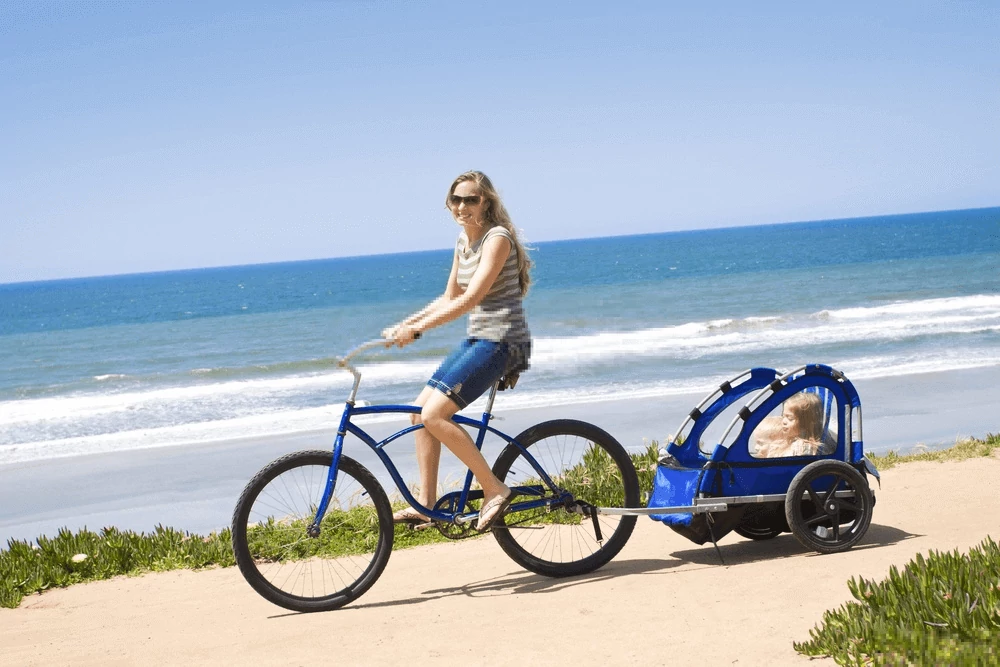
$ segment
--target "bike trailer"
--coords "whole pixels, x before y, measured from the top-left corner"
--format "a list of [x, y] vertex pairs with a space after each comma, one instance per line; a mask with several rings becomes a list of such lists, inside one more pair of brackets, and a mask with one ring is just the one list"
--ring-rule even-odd
[[[826, 365], [811, 364], [782, 375], [770, 368], [753, 368], [720, 385], [690, 412], [661, 456], [647, 513], [697, 544], [718, 540], [732, 530], [751, 539], [768, 539], [790, 530], [806, 547], [825, 553], [845, 550], [857, 543], [868, 529], [875, 500], [867, 481], [867, 474], [878, 478], [878, 472], [863, 454], [860, 397], [851, 382], [840, 372]], [[735, 414], [718, 442], [705, 442], [705, 431], [722, 413]]]

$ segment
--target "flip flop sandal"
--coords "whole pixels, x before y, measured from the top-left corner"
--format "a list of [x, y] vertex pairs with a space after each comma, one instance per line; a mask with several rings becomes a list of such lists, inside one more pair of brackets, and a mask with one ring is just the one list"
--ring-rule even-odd
[[393, 514], [393, 524], [406, 524], [415, 528], [430, 525], [432, 520], [422, 515], [410, 506]]
[[498, 518], [502, 516], [509, 508], [514, 497], [513, 489], [504, 497], [495, 497], [484, 505], [481, 509], [477, 523], [476, 530], [480, 532], [486, 532], [494, 525]]

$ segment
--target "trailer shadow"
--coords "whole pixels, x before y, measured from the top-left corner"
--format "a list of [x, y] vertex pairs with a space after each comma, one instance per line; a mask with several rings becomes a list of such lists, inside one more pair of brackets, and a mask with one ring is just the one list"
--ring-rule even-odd
[[[791, 533], [785, 533], [772, 539], [759, 541], [742, 539], [738, 542], [718, 545], [725, 565], [738, 565], [761, 561], [795, 557], [821, 557], [825, 555], [810, 550], [801, 545]], [[861, 542], [850, 550], [857, 551], [890, 546], [903, 541], [923, 536], [892, 527], [872, 523]], [[669, 555], [682, 561], [706, 565], [721, 565], [718, 555], [710, 542], [696, 548], [674, 552]]]

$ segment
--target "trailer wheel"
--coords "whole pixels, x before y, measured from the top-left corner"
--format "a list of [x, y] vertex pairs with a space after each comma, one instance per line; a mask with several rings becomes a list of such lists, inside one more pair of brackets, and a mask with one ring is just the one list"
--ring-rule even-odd
[[785, 516], [791, 531], [802, 545], [809, 549], [822, 553], [834, 553], [848, 550], [862, 539], [872, 521], [873, 497], [865, 477], [853, 467], [841, 461], [821, 460], [807, 465], [791, 481], [785, 501]]

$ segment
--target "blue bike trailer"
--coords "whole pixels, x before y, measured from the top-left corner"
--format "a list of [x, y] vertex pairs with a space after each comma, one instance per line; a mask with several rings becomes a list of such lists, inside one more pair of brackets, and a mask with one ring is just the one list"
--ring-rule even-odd
[[[686, 417], [659, 460], [653, 491], [644, 512], [700, 545], [709, 539], [716, 541], [731, 530], [753, 539], [768, 539], [788, 530], [808, 546], [822, 552], [842, 551], [857, 542], [868, 528], [874, 500], [865, 475], [879, 476], [877, 471], [864, 455], [861, 425], [861, 400], [854, 386], [842, 373], [826, 365], [811, 364], [782, 375], [772, 368], [753, 368], [719, 385]], [[793, 454], [762, 454], [761, 435], [775, 428], [788, 400], [800, 394], [813, 395], [795, 400], [811, 405], [812, 429], [819, 429], [812, 441], [815, 451]], [[706, 430], [728, 408], [743, 403], [718, 443], [703, 443]]]

